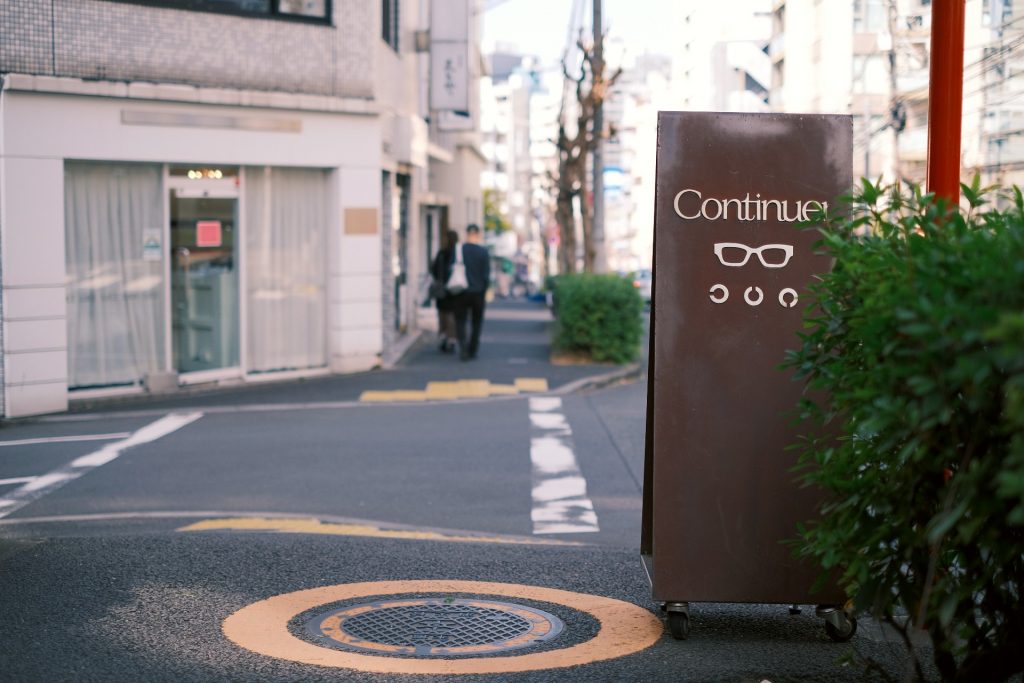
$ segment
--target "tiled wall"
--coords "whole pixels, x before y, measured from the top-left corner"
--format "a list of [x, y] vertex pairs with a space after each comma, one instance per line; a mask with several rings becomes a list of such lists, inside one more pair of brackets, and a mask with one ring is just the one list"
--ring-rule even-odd
[[333, 26], [282, 19], [245, 17], [149, 6], [114, 0], [3, 0], [0, 4], [0, 25], [4, 40], [0, 41], [0, 71], [120, 81], [145, 81], [240, 89], [267, 90], [332, 96], [369, 98], [373, 96], [374, 51], [379, 38], [379, 3], [365, 0], [333, 0]]

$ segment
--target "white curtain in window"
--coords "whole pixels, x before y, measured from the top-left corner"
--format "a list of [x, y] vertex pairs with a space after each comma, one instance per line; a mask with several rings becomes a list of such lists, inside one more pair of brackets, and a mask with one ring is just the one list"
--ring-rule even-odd
[[326, 262], [327, 174], [324, 170], [252, 167], [246, 169], [245, 262], [247, 284], [248, 372], [261, 372], [326, 366]]
[[162, 369], [165, 361], [164, 292], [164, 220], [161, 167], [157, 165], [71, 162], [65, 163], [65, 226], [66, 242], [69, 386], [77, 388], [141, 383], [147, 374]]

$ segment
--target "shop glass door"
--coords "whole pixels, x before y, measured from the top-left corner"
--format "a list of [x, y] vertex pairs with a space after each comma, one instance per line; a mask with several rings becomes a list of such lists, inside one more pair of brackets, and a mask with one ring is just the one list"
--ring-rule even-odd
[[171, 244], [172, 255], [171, 264], [172, 341], [174, 367], [182, 374], [217, 371], [239, 367], [239, 287], [237, 245], [238, 199], [234, 197], [194, 196], [192, 192], [172, 189], [170, 200]]

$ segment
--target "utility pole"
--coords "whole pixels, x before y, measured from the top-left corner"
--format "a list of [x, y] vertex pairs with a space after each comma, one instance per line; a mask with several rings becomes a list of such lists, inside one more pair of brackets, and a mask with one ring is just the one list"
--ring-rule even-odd
[[926, 186], [928, 191], [946, 199], [954, 206], [958, 204], [959, 198], [962, 109], [965, 12], [965, 0], [939, 0], [932, 3], [932, 30], [930, 60], [928, 141]]
[[[594, 272], [603, 273], [607, 271], [604, 223], [604, 184], [603, 180], [604, 160], [604, 143], [603, 102], [605, 93], [596, 99], [593, 115], [593, 151], [592, 155], [593, 187], [593, 221], [592, 234], [595, 251]], [[603, 86], [604, 74], [602, 0], [593, 0], [593, 30], [594, 44], [592, 73], [595, 77], [600, 74]], [[594, 86], [598, 85], [595, 78]]]

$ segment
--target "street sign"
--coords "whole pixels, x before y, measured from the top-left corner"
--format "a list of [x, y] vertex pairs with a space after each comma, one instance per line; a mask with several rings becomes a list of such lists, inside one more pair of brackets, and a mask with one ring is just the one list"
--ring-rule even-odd
[[837, 199], [852, 188], [852, 124], [850, 116], [663, 112], [659, 116], [655, 220], [655, 304], [653, 310], [642, 550], [651, 575], [655, 600], [780, 603], [844, 602], [836, 588], [810, 594], [818, 569], [796, 561], [787, 541], [796, 537], [796, 524], [813, 518], [820, 495], [794, 484], [795, 453], [787, 448], [798, 440], [791, 416], [804, 387], [778, 368], [788, 350], [798, 345], [807, 288], [815, 276], [830, 269], [829, 260], [812, 249], [819, 234], [799, 227], [818, 211], [837, 208]]

